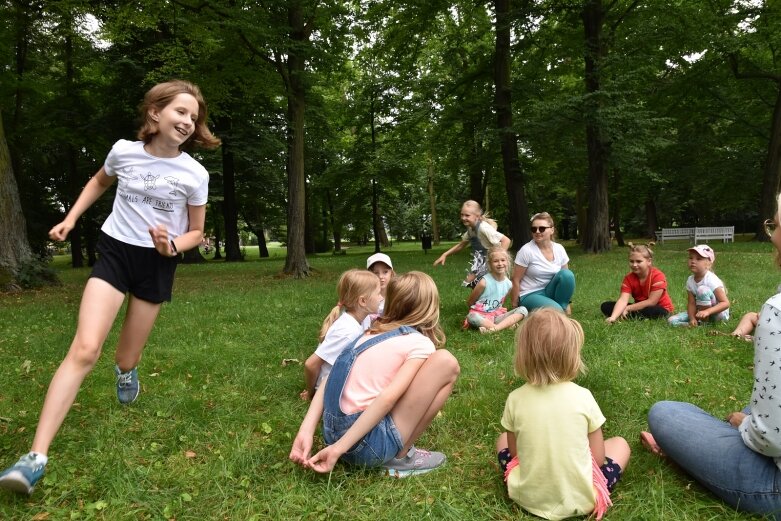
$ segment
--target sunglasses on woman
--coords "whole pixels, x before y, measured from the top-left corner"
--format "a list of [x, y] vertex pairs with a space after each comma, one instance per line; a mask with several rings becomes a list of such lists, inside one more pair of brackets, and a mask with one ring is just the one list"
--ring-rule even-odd
[[768, 237], [772, 238], [772, 236], [777, 226], [777, 224], [774, 220], [768, 219], [763, 222], [765, 233], [766, 233]]
[[543, 233], [548, 229], [553, 227], [550, 226], [539, 226], [537, 227], [533, 226], [530, 228], [532, 233]]

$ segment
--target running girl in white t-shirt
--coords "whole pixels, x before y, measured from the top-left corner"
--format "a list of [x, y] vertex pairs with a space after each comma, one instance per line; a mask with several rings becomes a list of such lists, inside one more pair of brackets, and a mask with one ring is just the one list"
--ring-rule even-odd
[[[410, 272], [393, 278], [388, 285], [384, 314], [375, 321], [370, 330], [339, 356], [321, 390], [315, 394], [292, 446], [289, 458], [304, 467], [323, 473], [331, 472], [338, 459], [362, 467], [378, 467], [391, 476], [402, 477], [427, 472], [442, 465], [446, 459], [444, 454], [417, 449], [413, 445], [445, 404], [459, 373], [458, 361], [447, 350], [435, 348], [444, 344], [444, 335], [439, 325], [439, 299], [436, 285], [428, 275], [420, 272]], [[323, 438], [328, 446], [311, 456], [314, 434], [321, 417], [323, 422]]]
[[304, 363], [305, 389], [300, 393], [300, 397], [305, 400], [311, 399], [322, 382], [329, 374], [332, 366], [343, 349], [352, 344], [364, 331], [364, 320], [371, 314], [376, 314], [383, 298], [380, 280], [372, 271], [353, 269], [342, 274], [337, 286], [338, 302], [323, 322], [319, 337], [320, 343], [315, 351]]
[[170, 301], [178, 253], [198, 246], [202, 242], [208, 190], [208, 172], [185, 151], [193, 147], [214, 148], [221, 143], [206, 126], [207, 107], [198, 87], [188, 82], [176, 80], [156, 85], [148, 91], [140, 108], [142, 123], [136, 142], [120, 140], [111, 149], [102, 168], [90, 179], [63, 221], [49, 230], [51, 240], [64, 241], [81, 215], [118, 179], [118, 184], [112, 212], [104, 223], [98, 245], [99, 258], [86, 285], [81, 302], [76, 333], [67, 355], [52, 378], [41, 413], [31, 451], [0, 475], [0, 487], [29, 495], [43, 474], [49, 447], [74, 401], [82, 382], [97, 362], [104, 342], [128, 293], [129, 300], [115, 355], [118, 399], [123, 405], [133, 402], [141, 391], [136, 368], [163, 301]]

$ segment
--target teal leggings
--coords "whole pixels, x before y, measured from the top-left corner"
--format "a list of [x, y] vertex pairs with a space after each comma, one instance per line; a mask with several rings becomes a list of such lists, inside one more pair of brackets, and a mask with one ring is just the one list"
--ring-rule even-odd
[[530, 312], [535, 309], [545, 307], [551, 307], [560, 311], [564, 311], [572, 299], [575, 288], [575, 280], [573, 272], [568, 269], [561, 269], [553, 278], [544, 289], [523, 296], [520, 300], [520, 304], [526, 307]]

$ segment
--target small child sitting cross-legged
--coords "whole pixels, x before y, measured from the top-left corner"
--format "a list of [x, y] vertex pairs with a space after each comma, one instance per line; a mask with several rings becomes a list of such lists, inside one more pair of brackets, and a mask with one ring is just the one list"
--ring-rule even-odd
[[693, 274], [688, 277], [686, 284], [688, 295], [687, 311], [679, 313], [669, 317], [668, 322], [674, 326], [690, 326], [695, 327], [703, 323], [711, 323], [729, 320], [730, 303], [726, 295], [726, 290], [723, 282], [710, 270], [715, 260], [715, 252], [708, 246], [703, 244], [689, 248], [688, 267]]
[[490, 249], [487, 256], [489, 272], [477, 283], [467, 301], [470, 306], [469, 312], [464, 322], [464, 330], [470, 327], [479, 328], [481, 333], [489, 333], [512, 327], [525, 318], [528, 314], [527, 308], [520, 306], [509, 311], [502, 306], [512, 287], [512, 282], [507, 276], [507, 271], [511, 261], [508, 253], [503, 247], [495, 247]]

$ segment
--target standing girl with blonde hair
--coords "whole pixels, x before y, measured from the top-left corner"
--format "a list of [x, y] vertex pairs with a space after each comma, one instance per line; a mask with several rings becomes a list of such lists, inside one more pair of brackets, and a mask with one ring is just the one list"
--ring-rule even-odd
[[463, 234], [461, 242], [460, 242], [442, 254], [439, 258], [434, 261], [433, 266], [444, 265], [447, 257], [464, 249], [467, 245], [471, 245], [472, 251], [472, 259], [467, 276], [462, 285], [466, 287], [474, 287], [480, 279], [488, 270], [486, 261], [488, 248], [501, 246], [505, 250], [509, 249], [511, 243], [510, 239], [497, 231], [497, 225], [496, 221], [483, 214], [480, 204], [473, 200], [469, 200], [463, 203], [460, 215], [462, 223], [467, 227], [467, 231]]
[[382, 297], [380, 280], [372, 271], [353, 269], [342, 274], [337, 285], [338, 303], [329, 313], [322, 324], [319, 336], [320, 343], [315, 351], [304, 363], [305, 388], [299, 396], [305, 400], [311, 399], [319, 385], [329, 374], [332, 366], [341, 352], [363, 334], [365, 321], [368, 316], [377, 313]]
[[[414, 444], [445, 404], [459, 373], [458, 361], [447, 350], [435, 348], [444, 345], [445, 337], [439, 325], [439, 298], [436, 286], [429, 276], [420, 272], [410, 272], [393, 278], [388, 285], [384, 314], [376, 320], [369, 331], [343, 352], [336, 361], [320, 392], [316, 393], [294, 441], [289, 457], [295, 463], [321, 473], [330, 472], [338, 460], [364, 467], [379, 467], [390, 476], [401, 477], [428, 472], [442, 465], [446, 458], [444, 454], [417, 449]], [[315, 430], [322, 417], [323, 437], [328, 446], [311, 456]]]
[[[601, 306], [602, 313], [607, 317], [605, 322], [612, 323], [623, 318], [646, 318], [653, 319], [666, 317], [672, 312], [674, 308], [667, 289], [667, 282], [664, 273], [653, 265], [653, 252], [650, 247], [655, 244], [637, 245], [628, 242], [630, 272], [623, 280], [618, 301], [611, 301], [603, 302]], [[631, 304], [630, 297], [635, 301]]]
[[626, 441], [618, 436], [604, 440], [602, 429], [605, 419], [590, 391], [572, 382], [585, 368], [580, 356], [585, 337], [579, 323], [550, 308], [544, 308], [531, 313], [517, 333], [514, 366], [516, 373], [526, 380], [525, 384], [511, 393], [507, 398], [501, 422], [505, 432], [498, 437], [496, 448], [510, 498], [531, 513], [544, 518], [555, 520], [594, 513], [599, 520], [611, 504], [610, 493], [628, 464], [631, 451]]
[[63, 221], [49, 231], [51, 240], [64, 241], [81, 215], [118, 179], [112, 212], [102, 226], [97, 248], [100, 254], [84, 290], [80, 306], [77, 329], [69, 351], [52, 378], [44, 403], [30, 452], [0, 475], [0, 487], [22, 493], [32, 493], [36, 483], [43, 475], [49, 447], [73, 403], [83, 381], [98, 361], [105, 340], [128, 294], [128, 303], [115, 354], [116, 391], [119, 403], [128, 404], [136, 400], [141, 389], [136, 368], [163, 302], [171, 300], [171, 292], [179, 253], [198, 246], [202, 242], [208, 192], [209, 172], [185, 151], [194, 147], [215, 148], [221, 143], [206, 127], [207, 108], [199, 88], [190, 82], [175, 80], [156, 85], [146, 93], [140, 111], [143, 122], [135, 141], [118, 140], [113, 146], [100, 170], [90, 179]]

